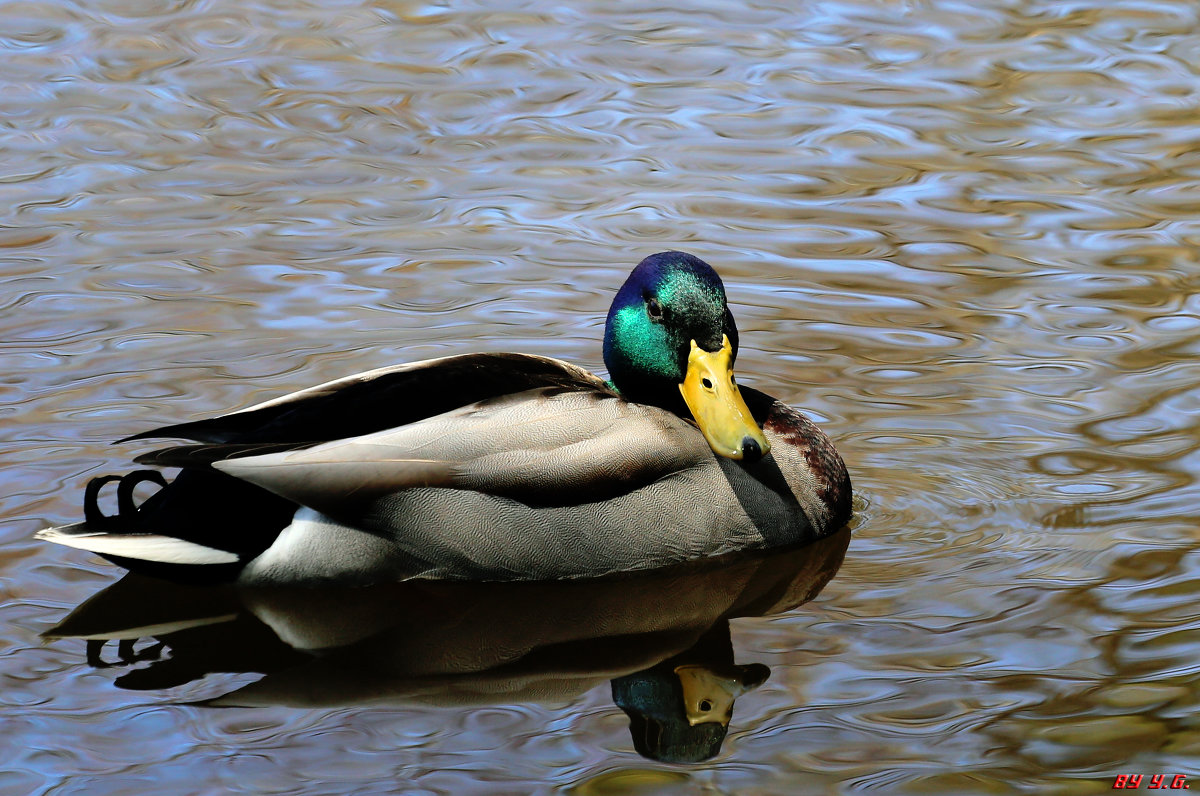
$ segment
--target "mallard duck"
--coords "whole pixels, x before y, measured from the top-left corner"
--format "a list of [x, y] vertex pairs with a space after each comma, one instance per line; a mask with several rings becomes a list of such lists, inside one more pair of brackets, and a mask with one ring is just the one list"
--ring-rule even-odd
[[[92, 479], [85, 496], [85, 522], [39, 532], [44, 539], [97, 553], [130, 569], [181, 580], [233, 580], [250, 585], [384, 582], [417, 577], [486, 580], [536, 580], [598, 576], [733, 552], [794, 546], [836, 532], [850, 517], [851, 486], [844, 464], [828, 438], [807, 417], [768, 395], [738, 385], [733, 374], [739, 334], [717, 272], [693, 255], [672, 251], [648, 256], [628, 276], [609, 309], [602, 348], [610, 381], [558, 359], [515, 353], [457, 355], [368, 371], [209, 419], [158, 428], [122, 439], [177, 438], [202, 443], [160, 449], [134, 459], [139, 463], [184, 468], [170, 485], [156, 469]], [[118, 481], [116, 515], [102, 514], [96, 495], [109, 482]], [[137, 506], [133, 488], [147, 479], [164, 487]]]

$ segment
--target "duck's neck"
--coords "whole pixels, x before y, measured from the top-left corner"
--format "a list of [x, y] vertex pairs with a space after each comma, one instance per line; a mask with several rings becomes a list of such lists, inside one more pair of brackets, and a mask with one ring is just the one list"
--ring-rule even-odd
[[671, 390], [663, 390], [660, 385], [654, 385], [647, 388], [644, 384], [623, 382], [623, 386], [619, 386], [611, 378], [605, 383], [628, 402], [655, 406], [666, 410], [686, 419], [691, 418], [691, 413], [677, 387], [672, 386]]

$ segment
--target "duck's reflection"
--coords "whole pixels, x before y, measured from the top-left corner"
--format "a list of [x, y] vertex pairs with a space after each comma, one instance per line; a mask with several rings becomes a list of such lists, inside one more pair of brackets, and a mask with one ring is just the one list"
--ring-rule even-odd
[[628, 715], [634, 747], [644, 757], [667, 762], [697, 762], [713, 757], [719, 752], [730, 722], [736, 697], [764, 683], [771, 671], [763, 664], [734, 665], [728, 620], [721, 620], [699, 639], [692, 647], [653, 666], [612, 680], [613, 701]]
[[[357, 589], [246, 589], [181, 586], [130, 574], [84, 603], [46, 635], [88, 639], [88, 661], [96, 666], [141, 664], [118, 676], [116, 685], [131, 689], [163, 689], [194, 681], [214, 672], [262, 672], [265, 677], [205, 703], [234, 706], [284, 705], [306, 707], [360, 704], [420, 703], [463, 706], [565, 701], [610, 680], [614, 702], [629, 716], [635, 749], [645, 757], [676, 762], [704, 760], [719, 752], [738, 696], [764, 683], [770, 671], [760, 663], [736, 665], [728, 627], [730, 618], [780, 613], [813, 598], [837, 571], [850, 538], [848, 530], [803, 548], [773, 555], [711, 561], [634, 577], [545, 583], [470, 583], [419, 581]], [[115, 657], [105, 641], [118, 641]]]

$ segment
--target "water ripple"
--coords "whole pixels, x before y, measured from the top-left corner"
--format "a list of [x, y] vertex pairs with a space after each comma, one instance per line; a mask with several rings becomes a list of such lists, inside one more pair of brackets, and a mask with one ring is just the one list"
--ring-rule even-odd
[[[1195, 353], [1200, 349], [1196, 106], [1200, 11], [1184, 3], [1027, 0], [906, 4], [842, 0], [792, 7], [703, 3], [688, 12], [611, 1], [559, 7], [405, 3], [58, 3], [33, 1], [0, 5], [0, 110], [9, 124], [0, 158], [0, 247], [4, 250], [2, 428], [9, 455], [4, 502], [6, 737], [19, 738], [0, 790], [66, 793], [305, 790], [386, 792], [399, 781], [430, 792], [677, 790], [964, 793], [1109, 788], [1115, 771], [1185, 771], [1200, 743], [1194, 730], [1197, 450]], [[632, 261], [666, 247], [692, 250], [722, 271], [741, 331], [744, 379], [808, 410], [839, 441], [860, 495], [850, 559], [819, 602], [781, 619], [737, 620], [737, 654], [772, 666], [772, 679], [744, 702], [724, 754], [706, 767], [665, 769], [634, 756], [625, 721], [601, 687], [562, 705], [511, 704], [475, 711], [438, 708], [220, 712], [115, 693], [102, 672], [84, 676], [80, 649], [34, 636], [113, 574], [106, 564], [47, 551], [27, 538], [40, 525], [73, 521], [87, 477], [127, 467], [129, 452], [106, 442], [156, 424], [196, 418], [373, 366], [470, 350], [528, 350], [602, 368], [597, 339], [610, 294]], [[189, 697], [218, 692], [218, 673]]]

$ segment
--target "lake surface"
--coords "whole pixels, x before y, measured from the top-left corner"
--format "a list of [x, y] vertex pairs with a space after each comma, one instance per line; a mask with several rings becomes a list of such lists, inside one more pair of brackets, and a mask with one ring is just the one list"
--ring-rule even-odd
[[[1200, 542], [1197, 527], [1200, 387], [1200, 5], [1166, 0], [835, 0], [807, 3], [696, 3], [687, 12], [623, 2], [521, 3], [296, 2], [30, 3], [0, 5], [0, 305], [2, 485], [0, 492], [0, 792], [7, 794], [318, 793], [829, 793], [1106, 793], [1120, 774], [1200, 775]], [[198, 602], [227, 621], [191, 629], [197, 641], [162, 650], [138, 639], [118, 667], [118, 649], [42, 635], [122, 573], [93, 556], [31, 540], [38, 528], [78, 520], [87, 479], [128, 469], [139, 447], [108, 442], [157, 425], [195, 419], [368, 368], [465, 351], [530, 351], [603, 370], [599, 342], [610, 297], [638, 259], [668, 248], [702, 256], [722, 273], [741, 332], [740, 379], [804, 409], [837, 441], [858, 495], [848, 548], [793, 561], [793, 570], [825, 573], [772, 603], [750, 594], [766, 577], [722, 569], [694, 593], [718, 636], [680, 637], [655, 649], [681, 655], [689, 638], [767, 680], [738, 697], [726, 738], [706, 763], [666, 763], [640, 754], [611, 680], [644, 668], [604, 645], [582, 654], [584, 614], [552, 613], [600, 596], [433, 594], [422, 607], [455, 605], [459, 622], [491, 616], [476, 652], [538, 627], [537, 643], [573, 643], [572, 651], [468, 701], [453, 677], [442, 690], [386, 692], [378, 704], [277, 704], [223, 708], [207, 702], [293, 665], [296, 651], [262, 630], [296, 629], [268, 604]], [[672, 585], [621, 614], [663, 633], [675, 624]]]

